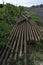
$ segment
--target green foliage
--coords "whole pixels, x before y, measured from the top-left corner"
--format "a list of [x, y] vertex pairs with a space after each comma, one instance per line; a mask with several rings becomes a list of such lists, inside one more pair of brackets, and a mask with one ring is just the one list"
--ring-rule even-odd
[[32, 8], [33, 8], [36, 7], [34, 8], [38, 7], [43, 8], [43, 4], [39, 4], [41, 5], [33, 5]]
[[21, 10], [20, 15], [21, 13], [22, 12], [26, 9], [22, 6], [19, 6], [20, 12]]
[[3, 21], [1, 21], [0, 24], [0, 45], [2, 43], [3, 44], [7, 43], [7, 39], [9, 35], [12, 28], [12, 25], [10, 25], [7, 23]]
[[15, 24], [18, 18], [19, 16], [20, 18], [20, 14], [24, 9], [24, 7], [20, 6], [19, 7], [9, 4], [7, 4], [2, 7], [4, 8], [0, 8], [0, 20], [2, 20], [6, 21], [6, 22], [11, 24]]
[[36, 25], [42, 26], [43, 26], [43, 25], [38, 17], [37, 17], [36, 13], [32, 12], [29, 12], [30, 17], [31, 15], [32, 20], [33, 20], [38, 24]]
[[43, 4], [41, 4], [40, 7], [43, 8]]
[[43, 53], [38, 52], [34, 51], [30, 54], [30, 58], [29, 58], [31, 62], [32, 60], [31, 65], [40, 65], [41, 62], [43, 62]]
[[39, 42], [37, 42], [34, 44], [29, 45], [32, 47], [31, 53], [30, 53], [28, 58], [29, 62], [29, 65], [38, 65], [42, 64], [43, 65], [43, 43]]
[[7, 42], [8, 40], [7, 39], [10, 33], [10, 31], [11, 31], [13, 26], [16, 22], [20, 16], [20, 14], [23, 10], [23, 8], [22, 7], [18, 7], [8, 3], [4, 5], [3, 5], [2, 9], [0, 6], [0, 44], [5, 44], [9, 42]]

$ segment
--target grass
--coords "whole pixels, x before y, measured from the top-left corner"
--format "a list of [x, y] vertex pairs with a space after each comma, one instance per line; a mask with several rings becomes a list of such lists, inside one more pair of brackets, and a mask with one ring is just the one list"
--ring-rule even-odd
[[36, 14], [37, 13], [31, 12], [29, 12], [30, 17], [31, 15], [32, 20], [34, 20], [37, 24], [38, 26], [42, 26], [43, 28], [43, 23], [42, 25], [41, 21]]
[[29, 60], [29, 65], [41, 65], [42, 64], [43, 65], [43, 43], [39, 42], [40, 43], [37, 43], [33, 45], [34, 44], [31, 45], [32, 47], [33, 48], [31, 53], [30, 54], [28, 58]]
[[32, 62], [33, 65], [40, 65], [41, 62], [43, 62], [43, 53], [38, 52], [34, 51], [30, 54], [30, 58], [29, 58]]

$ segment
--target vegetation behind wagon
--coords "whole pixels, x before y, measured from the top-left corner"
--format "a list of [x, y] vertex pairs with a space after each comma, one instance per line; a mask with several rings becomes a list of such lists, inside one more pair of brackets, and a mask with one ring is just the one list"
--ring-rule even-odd
[[[3, 5], [3, 7], [0, 6], [0, 44], [6, 44], [7, 43], [7, 38], [8, 38], [8, 36], [9, 36], [10, 32], [12, 30], [13, 26], [16, 22], [18, 19], [19, 18], [22, 11], [24, 10], [24, 7], [21, 6], [18, 7], [8, 3], [7, 4]], [[1, 4], [0, 4], [1, 5]]]

